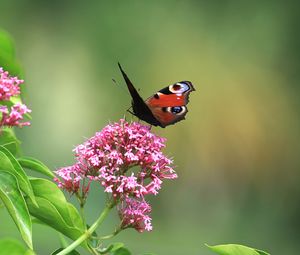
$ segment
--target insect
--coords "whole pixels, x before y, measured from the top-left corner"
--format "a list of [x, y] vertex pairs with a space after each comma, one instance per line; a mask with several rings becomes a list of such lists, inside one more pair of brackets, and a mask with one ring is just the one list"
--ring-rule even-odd
[[140, 119], [152, 125], [157, 126], [164, 128], [169, 125], [174, 124], [179, 121], [183, 120], [188, 111], [186, 106], [189, 101], [189, 96], [190, 92], [195, 91], [194, 87], [190, 81], [181, 81], [166, 87], [160, 90], [152, 96], [145, 100], [145, 102], [131, 82], [119, 63], [118, 64], [119, 68], [127, 85], [129, 91], [132, 98], [131, 106], [132, 112], [128, 110], [131, 113]]

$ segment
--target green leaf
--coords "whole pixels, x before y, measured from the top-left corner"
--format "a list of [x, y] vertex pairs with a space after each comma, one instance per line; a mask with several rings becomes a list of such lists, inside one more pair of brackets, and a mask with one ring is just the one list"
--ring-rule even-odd
[[18, 240], [12, 239], [3, 239], [1, 240], [0, 241], [0, 255], [16, 255], [25, 254], [26, 250], [26, 249], [23, 244], [21, 244]]
[[31, 220], [32, 224], [47, 225], [45, 223], [34, 217], [32, 217]]
[[23, 254], [26, 255], [36, 255], [36, 254], [33, 250], [29, 250], [29, 249]]
[[9, 150], [2, 146], [0, 146], [0, 169], [9, 172], [15, 176], [21, 189], [32, 201], [32, 202], [36, 204], [36, 203], [32, 188], [28, 178], [22, 167], [20, 165], [16, 159], [11, 153]]
[[63, 234], [59, 233], [58, 234], [58, 235], [61, 247], [64, 248], [66, 248], [69, 244], [67, 240], [65, 238]]
[[131, 255], [131, 253], [127, 248], [121, 247], [123, 248], [120, 248], [112, 252], [111, 255]]
[[[85, 231], [85, 227], [81, 217], [76, 208], [71, 204], [67, 202], [64, 195], [57, 185], [50, 181], [45, 179], [35, 178], [30, 180], [33, 190], [38, 206], [36, 206], [28, 200], [27, 202], [30, 213], [35, 217], [73, 240], [75, 240], [82, 235]], [[83, 246], [86, 247], [86, 243], [83, 243]]]
[[259, 253], [261, 255], [270, 255], [270, 253], [257, 249], [254, 250]]
[[0, 49], [1, 55], [5, 55], [5, 57], [11, 60], [15, 59], [15, 52], [13, 39], [11, 37], [6, 31], [2, 30], [0, 30]]
[[[80, 253], [75, 250], [72, 250], [72, 251], [67, 254], [69, 255], [80, 255]], [[65, 248], [60, 248], [51, 253], [51, 255], [53, 255], [57, 254], [63, 250]]]
[[40, 161], [36, 159], [29, 157], [22, 157], [18, 159], [18, 161], [22, 167], [38, 172], [43, 174], [51, 178], [54, 178], [55, 176], [53, 172], [45, 165]]
[[19, 62], [15, 59], [10, 59], [5, 53], [1, 52], [0, 53], [0, 66], [3, 67], [4, 70], [9, 72], [10, 75], [14, 75], [19, 77], [17, 78], [22, 78], [23, 76], [23, 74], [21, 66]]
[[19, 63], [18, 62], [15, 57], [15, 50], [14, 43], [12, 38], [6, 31], [2, 30], [0, 30], [0, 66], [2, 66], [5, 70], [10, 72], [11, 75], [19, 75], [20, 77], [21, 72], [21, 68]]
[[9, 213], [17, 226], [20, 232], [23, 239], [32, 250], [32, 225], [29, 213], [24, 199], [22, 195], [18, 185], [17, 180], [13, 175], [8, 172], [0, 171], [0, 196]]
[[259, 250], [242, 245], [236, 244], [226, 244], [222, 245], [210, 246], [206, 244], [207, 247], [218, 254], [223, 255], [270, 255], [270, 254], [264, 251]]
[[113, 243], [115, 244], [110, 245], [110, 247], [109, 251], [112, 252], [116, 251], [121, 248], [124, 247], [124, 244], [120, 242], [116, 242], [118, 243]]
[[123, 246], [124, 248], [124, 244], [119, 242], [115, 243], [114, 243], [110, 245], [106, 248], [103, 249], [99, 249], [99, 253], [102, 254], [106, 254], [112, 252], [114, 252], [122, 248]]
[[20, 151], [20, 142], [16, 137], [14, 132], [12, 128], [10, 128], [6, 127], [5, 129], [4, 127], [0, 133], [0, 145], [1, 145], [8, 149], [13, 155], [17, 155]]
[[48, 180], [40, 178], [33, 178], [29, 180], [32, 186], [33, 190], [36, 197], [42, 198], [50, 202], [56, 208], [68, 225], [77, 227], [79, 229], [85, 230], [84, 224], [77, 210], [72, 204], [68, 203], [63, 193], [56, 184]]

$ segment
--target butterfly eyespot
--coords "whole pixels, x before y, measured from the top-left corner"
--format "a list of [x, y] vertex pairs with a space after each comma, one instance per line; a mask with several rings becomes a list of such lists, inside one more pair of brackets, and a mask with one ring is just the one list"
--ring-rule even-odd
[[162, 111], [165, 112], [169, 111], [168, 110], [168, 107], [162, 107]]
[[177, 84], [174, 84], [172, 87], [173, 90], [177, 91], [181, 89], [181, 86]]
[[190, 90], [190, 86], [187, 84], [183, 82], [179, 82], [181, 83], [177, 83], [169, 86], [169, 91], [175, 94], [180, 94], [185, 92], [189, 90]]
[[184, 106], [175, 106], [173, 107], [167, 107], [165, 111], [169, 112], [175, 115], [179, 115], [178, 116], [186, 114], [187, 110], [188, 109]]
[[171, 112], [177, 114], [179, 113], [184, 109], [180, 106], [174, 106], [176, 107], [171, 107]]
[[154, 93], [154, 98], [157, 99], [159, 99], [159, 96], [157, 92], [155, 95]]

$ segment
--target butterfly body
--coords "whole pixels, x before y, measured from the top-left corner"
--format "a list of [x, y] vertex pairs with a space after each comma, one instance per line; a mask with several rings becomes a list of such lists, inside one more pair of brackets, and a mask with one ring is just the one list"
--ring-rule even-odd
[[120, 64], [118, 64], [122, 74], [132, 98], [132, 113], [140, 119], [145, 121], [150, 124], [155, 126], [159, 126], [163, 128], [184, 119], [186, 114], [188, 111], [186, 106], [189, 100], [189, 93], [195, 90], [191, 82], [187, 81], [178, 82], [162, 89], [144, 101], [135, 88], [122, 68]]

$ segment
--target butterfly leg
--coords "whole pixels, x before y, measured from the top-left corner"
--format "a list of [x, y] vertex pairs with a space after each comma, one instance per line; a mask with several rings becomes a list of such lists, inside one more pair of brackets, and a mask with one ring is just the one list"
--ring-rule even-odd
[[133, 115], [136, 116], [133, 112], [128, 109], [127, 112], [128, 112]]
[[134, 113], [131, 111], [130, 110], [132, 107], [133, 106], [129, 107], [126, 111], [135, 116], [136, 116], [135, 113]]
[[[132, 107], [130, 107], [125, 111], [128, 112], [132, 115], [137, 117], [135, 113], [130, 110]], [[125, 115], [126, 116], [126, 112]], [[125, 118], [126, 121], [126, 117]]]

